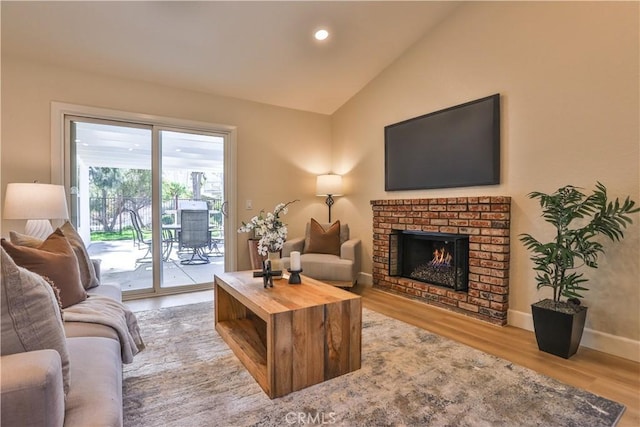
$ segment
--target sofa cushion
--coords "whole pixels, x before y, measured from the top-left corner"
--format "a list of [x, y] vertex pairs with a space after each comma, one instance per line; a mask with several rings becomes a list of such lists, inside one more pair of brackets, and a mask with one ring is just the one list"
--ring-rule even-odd
[[122, 301], [122, 291], [120, 287], [117, 283], [102, 283], [97, 287], [89, 289], [88, 292], [89, 297], [92, 295], [97, 295], [106, 296], [118, 301]]
[[[86, 248], [82, 239], [70, 222], [66, 221], [60, 229], [69, 242], [76, 256], [80, 273], [80, 278], [84, 288], [89, 289], [93, 288], [99, 285], [99, 281], [97, 275], [94, 265], [88, 254]], [[10, 236], [11, 242], [16, 245], [36, 248], [43, 244], [43, 240], [35, 237], [11, 231]]]
[[96, 337], [84, 337], [82, 338], [69, 338], [68, 343], [71, 365], [70, 377], [73, 385], [66, 400], [65, 425], [70, 426], [123, 426], [122, 375], [122, 366], [119, 342], [112, 339]]
[[309, 227], [308, 239], [305, 242], [304, 253], [314, 253], [323, 254], [340, 255], [340, 221], [337, 221], [331, 225], [326, 229], [314, 219], [312, 217]]
[[0, 285], [1, 315], [1, 338], [0, 347], [2, 355], [13, 354], [45, 349], [53, 349], [59, 353], [62, 364], [63, 381], [65, 394], [69, 389], [69, 358], [60, 308], [54, 292], [51, 287], [43, 277], [18, 266], [2, 247], [0, 248], [1, 256], [1, 281]]
[[63, 309], [86, 299], [86, 292], [80, 280], [80, 275], [77, 258], [69, 242], [60, 229], [56, 229], [40, 246], [34, 248], [15, 245], [5, 239], [1, 241], [2, 246], [18, 265], [50, 279], [59, 290]]

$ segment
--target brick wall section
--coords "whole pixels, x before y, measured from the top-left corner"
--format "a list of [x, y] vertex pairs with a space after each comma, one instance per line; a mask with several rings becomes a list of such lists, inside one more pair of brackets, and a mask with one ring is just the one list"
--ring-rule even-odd
[[[511, 198], [502, 196], [382, 200], [372, 200], [373, 218], [373, 287], [406, 296], [499, 325], [506, 325], [507, 319], [509, 283], [510, 231], [510, 216]], [[448, 288], [399, 277], [389, 277], [388, 272], [389, 235], [392, 230], [415, 230], [469, 235], [469, 290], [464, 292], [454, 291]]]

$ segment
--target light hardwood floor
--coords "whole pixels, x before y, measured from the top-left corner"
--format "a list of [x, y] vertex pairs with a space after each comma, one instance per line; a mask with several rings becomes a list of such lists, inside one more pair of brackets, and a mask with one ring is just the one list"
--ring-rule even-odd
[[[589, 391], [596, 394], [624, 404], [626, 409], [618, 425], [622, 427], [640, 427], [640, 364], [635, 362], [583, 347], [571, 358], [567, 360], [538, 351], [533, 332], [509, 326], [503, 327], [496, 326], [412, 300], [367, 287], [357, 286], [351, 290], [363, 296], [363, 306], [370, 309], [406, 322], [533, 370], [566, 383]], [[213, 290], [195, 293], [132, 301], [126, 303], [135, 311], [213, 300]]]

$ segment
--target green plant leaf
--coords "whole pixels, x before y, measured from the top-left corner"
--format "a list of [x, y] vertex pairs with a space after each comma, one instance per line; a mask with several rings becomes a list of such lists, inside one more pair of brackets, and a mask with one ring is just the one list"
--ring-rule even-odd
[[[621, 241], [624, 237], [623, 230], [633, 221], [629, 215], [640, 212], [640, 207], [635, 208], [635, 202], [628, 197], [622, 202], [617, 198], [612, 201], [608, 200], [606, 187], [598, 181], [594, 190], [587, 196], [578, 187], [567, 185], [550, 194], [535, 191], [528, 194], [529, 198], [538, 200], [542, 211], [542, 218], [554, 227], [556, 232], [555, 237], [547, 243], [541, 242], [528, 233], [523, 233], [519, 237], [525, 248], [530, 251], [536, 274], [537, 287], [551, 287], [554, 291], [554, 301], [561, 297], [582, 298], [581, 292], [589, 290], [583, 284], [588, 281], [577, 270], [583, 266], [597, 268], [598, 255], [604, 252], [604, 246], [596, 240], [599, 235], [604, 235], [612, 241]], [[574, 225], [577, 219], [578, 226]]]

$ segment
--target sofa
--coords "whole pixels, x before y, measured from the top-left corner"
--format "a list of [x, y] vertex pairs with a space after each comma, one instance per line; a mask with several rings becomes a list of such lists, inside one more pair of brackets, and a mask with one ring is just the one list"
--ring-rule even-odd
[[351, 238], [348, 224], [341, 224], [339, 220], [331, 224], [318, 222], [313, 218], [306, 225], [304, 237], [298, 237], [290, 239], [284, 242], [281, 261], [285, 269], [290, 268], [290, 256], [293, 251], [300, 252], [302, 274], [339, 287], [353, 287], [357, 282], [357, 278], [360, 271], [361, 257], [361, 239]]
[[[99, 284], [99, 263], [93, 260], [88, 261], [85, 267], [90, 264], [91, 276], [82, 286], [91, 285], [84, 292], [84, 299], [69, 304], [67, 289], [60, 291], [57, 287], [64, 279], [56, 276], [56, 271], [45, 276], [20, 265], [21, 252], [30, 248], [14, 244], [14, 236], [19, 240], [24, 237], [12, 234], [12, 243], [2, 239], [2, 339], [1, 374], [1, 421], [3, 426], [123, 426], [122, 385], [122, 363], [131, 361], [132, 356], [143, 347], [134, 315], [121, 303], [121, 291], [118, 285]], [[80, 269], [66, 268], [67, 276], [81, 275]], [[134, 336], [122, 331], [128, 322]], [[96, 317], [112, 317], [108, 322], [100, 322]], [[136, 348], [131, 349], [131, 342], [137, 342]], [[52, 281], [48, 275], [58, 278]], [[81, 263], [80, 256], [75, 261]]]

